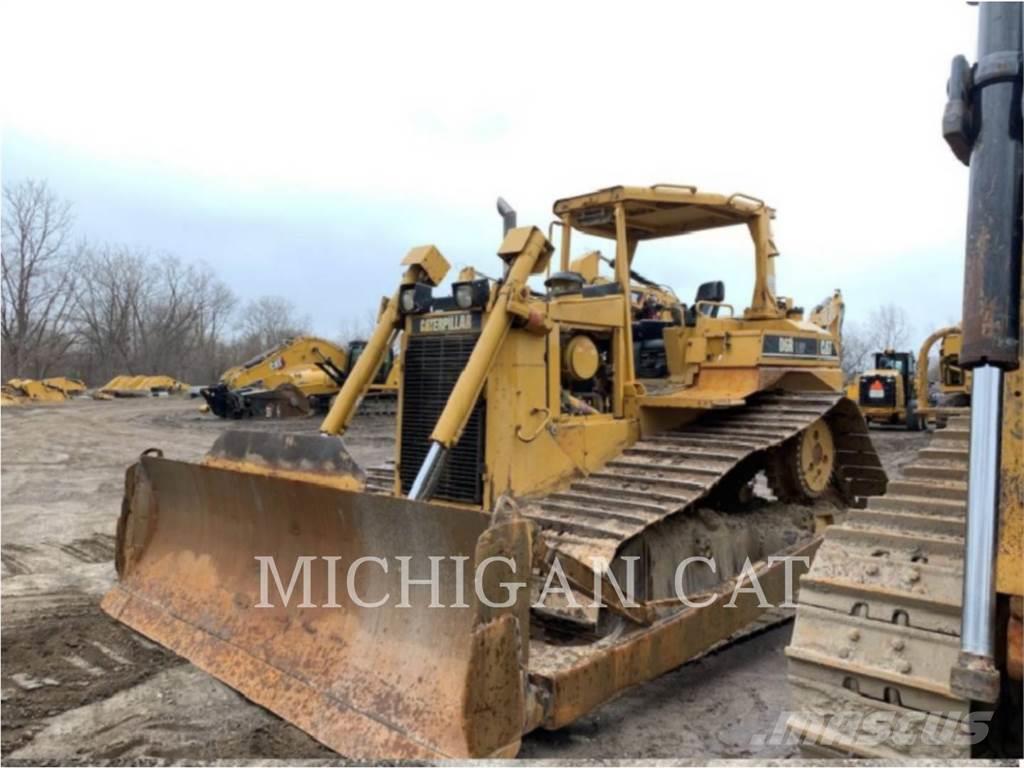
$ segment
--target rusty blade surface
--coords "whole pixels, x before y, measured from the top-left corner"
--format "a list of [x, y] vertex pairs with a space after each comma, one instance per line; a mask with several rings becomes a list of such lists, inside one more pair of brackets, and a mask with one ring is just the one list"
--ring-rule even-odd
[[[118, 531], [118, 584], [104, 597], [103, 608], [114, 617], [174, 651], [343, 754], [353, 758], [431, 759], [488, 754], [515, 754], [521, 729], [521, 711], [501, 711], [503, 702], [517, 703], [516, 682], [491, 699], [475, 682], [517, 680], [518, 628], [507, 617], [476, 627], [471, 568], [478, 537], [488, 526], [488, 517], [474, 511], [352, 492], [306, 483], [145, 456], [127, 472], [125, 500]], [[397, 557], [409, 556], [411, 579], [430, 577], [430, 555], [467, 556], [465, 607], [430, 608], [430, 586], [411, 585], [409, 607], [400, 607], [401, 583]], [[254, 607], [261, 601], [259, 556], [273, 555], [286, 590], [298, 557], [337, 557], [335, 607], [331, 607], [326, 561], [311, 561], [310, 602], [318, 607], [304, 607], [301, 577], [286, 608], [271, 577], [269, 584], [270, 608]], [[362, 564], [352, 582], [358, 597], [366, 604], [389, 598], [381, 607], [360, 607], [347, 591], [348, 565], [365, 556], [384, 558], [389, 572], [373, 561]], [[442, 562], [439, 601], [447, 607], [457, 602], [452, 561]], [[497, 661], [487, 648], [508, 648]]]

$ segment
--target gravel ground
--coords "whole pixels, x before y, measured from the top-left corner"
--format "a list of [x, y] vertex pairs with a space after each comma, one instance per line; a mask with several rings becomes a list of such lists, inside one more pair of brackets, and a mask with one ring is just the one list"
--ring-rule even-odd
[[[168, 457], [197, 461], [224, 427], [224, 421], [199, 413], [197, 401], [157, 398], [113, 401], [78, 401], [48, 406], [3, 408], [1, 426], [0, 486], [2, 554], [2, 693], [0, 754], [6, 762], [266, 761], [337, 761], [339, 756], [171, 653], [147, 641], [101, 612], [97, 602], [114, 580], [114, 536], [125, 468], [145, 449], [160, 446]], [[783, 758], [793, 754], [793, 747], [763, 743], [788, 705], [783, 651], [791, 630], [787, 623], [714, 653], [631, 691], [560, 732], [537, 732], [525, 738], [520, 757], [569, 761], [596, 759], [640, 759]], [[353, 456], [365, 466], [391, 456], [393, 441], [388, 420], [378, 417], [357, 421], [348, 441]], [[895, 475], [927, 439], [923, 434], [892, 430], [873, 433], [890, 473]], [[259, 428], [315, 432], [316, 420], [261, 424]]]

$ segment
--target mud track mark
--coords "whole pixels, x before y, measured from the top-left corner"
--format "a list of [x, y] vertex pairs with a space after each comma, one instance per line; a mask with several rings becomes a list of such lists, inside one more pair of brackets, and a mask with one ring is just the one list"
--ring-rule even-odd
[[60, 549], [67, 554], [85, 563], [96, 563], [109, 562], [114, 559], [115, 543], [115, 537], [108, 534], [96, 533], [89, 537], [77, 539], [69, 543], [60, 545]]
[[30, 741], [43, 726], [46, 718], [106, 698], [123, 689], [133, 686], [165, 669], [186, 663], [181, 659], [151, 643], [140, 643], [137, 635], [102, 612], [95, 597], [72, 593], [5, 598], [3, 608], [2, 668], [3, 728], [0, 737], [0, 755], [6, 755]]
[[33, 554], [36, 550], [26, 545], [6, 544], [0, 547], [0, 562], [2, 562], [2, 571], [4, 576], [12, 576], [26, 574], [31, 572], [31, 568], [22, 560], [23, 556]]

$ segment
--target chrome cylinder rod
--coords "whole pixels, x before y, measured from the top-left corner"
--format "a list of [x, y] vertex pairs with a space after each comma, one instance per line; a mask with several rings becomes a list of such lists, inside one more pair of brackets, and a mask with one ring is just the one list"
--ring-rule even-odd
[[417, 474], [408, 496], [412, 500], [426, 501], [430, 499], [439, 478], [447, 451], [440, 442], [432, 442], [427, 455]]
[[973, 369], [970, 439], [967, 522], [966, 526], [961, 651], [991, 659], [995, 648], [995, 570], [999, 499], [1001, 416], [1003, 371], [993, 366], [984, 365]]

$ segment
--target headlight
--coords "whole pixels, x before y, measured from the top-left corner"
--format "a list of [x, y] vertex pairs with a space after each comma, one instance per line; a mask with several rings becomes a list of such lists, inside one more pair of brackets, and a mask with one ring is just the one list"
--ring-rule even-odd
[[402, 287], [399, 298], [399, 308], [403, 314], [421, 313], [426, 311], [430, 308], [432, 297], [432, 293], [431, 286], [423, 283], [417, 283]]
[[411, 313], [415, 308], [415, 300], [414, 287], [405, 288], [401, 293], [401, 308], [404, 313]]
[[468, 309], [472, 307], [473, 299], [472, 286], [467, 283], [454, 286], [454, 293], [456, 305], [461, 309]]
[[453, 284], [453, 297], [458, 308], [465, 310], [472, 308], [481, 308], [486, 305], [490, 295], [489, 281], [484, 278], [476, 280], [461, 282]]

